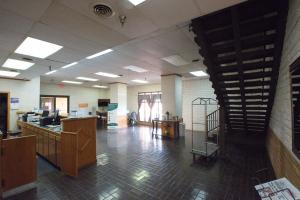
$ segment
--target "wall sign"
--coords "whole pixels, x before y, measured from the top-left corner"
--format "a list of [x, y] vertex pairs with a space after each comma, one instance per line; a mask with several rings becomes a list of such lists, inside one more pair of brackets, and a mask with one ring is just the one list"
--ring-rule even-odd
[[11, 99], [10, 97], [10, 108], [11, 110], [15, 110], [19, 109], [19, 98], [12, 97]]

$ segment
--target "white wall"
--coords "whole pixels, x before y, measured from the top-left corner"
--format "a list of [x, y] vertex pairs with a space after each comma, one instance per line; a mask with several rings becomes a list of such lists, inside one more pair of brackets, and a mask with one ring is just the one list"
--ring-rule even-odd
[[[182, 87], [183, 94], [183, 98], [182, 108], [183, 114], [182, 116], [187, 129], [190, 130], [192, 129], [192, 101], [197, 98], [199, 97], [216, 99], [216, 97], [214, 93], [214, 89], [212, 87], [212, 83], [208, 80], [210, 79], [197, 79], [193, 80], [189, 80], [183, 81], [183, 89]], [[194, 110], [194, 122], [204, 122], [204, 106], [197, 106]], [[217, 109], [217, 107], [215, 106], [208, 106], [207, 111], [208, 114]], [[202, 125], [196, 125], [194, 128], [197, 130], [204, 130], [204, 126]]]
[[[214, 93], [214, 90], [211, 83], [208, 79], [199, 79], [195, 80], [186, 80], [182, 81], [182, 116], [184, 121], [186, 125], [186, 129], [191, 129], [191, 103], [195, 98], [200, 97], [212, 98], [215, 99], [216, 97]], [[161, 85], [159, 84], [155, 84], [151, 85], [137, 86], [132, 86], [128, 87], [128, 93], [127, 97], [128, 107], [129, 111], [133, 111], [137, 112], [138, 110], [138, 92], [148, 92], [161, 91]], [[199, 113], [198, 117], [203, 118], [204, 114], [200, 114], [204, 112], [199, 112]], [[214, 107], [210, 107], [212, 108], [208, 110], [208, 113], [216, 108]]]
[[9, 129], [13, 130], [16, 129], [17, 114], [15, 113], [18, 111], [30, 111], [34, 108], [39, 108], [40, 88], [40, 76], [29, 81], [10, 80], [6, 79], [0, 79], [0, 91], [3, 92], [10, 92], [10, 97], [17, 98], [19, 98], [20, 102], [18, 110], [10, 110], [10, 125]]
[[169, 112], [171, 117], [173, 116], [177, 116], [182, 117], [182, 77], [181, 77], [177, 75], [167, 75], [161, 77], [161, 85], [162, 99], [161, 99], [163, 107], [162, 106], [163, 113]]
[[296, 58], [300, 56], [300, 0], [290, 0], [288, 19], [284, 44], [282, 55], [281, 63], [279, 72], [279, 76], [277, 86], [276, 93], [269, 126], [283, 143], [290, 152], [292, 152], [292, 136], [291, 101], [291, 96], [289, 67], [295, 60]]
[[81, 103], [87, 103], [88, 105], [88, 111], [92, 111], [92, 108], [98, 108], [98, 99], [105, 98], [109, 98], [109, 90], [107, 89], [90, 88], [86, 87], [76, 86], [65, 85], [64, 87], [59, 87], [58, 85], [52, 84], [41, 83], [41, 90], [40, 94], [43, 95], [63, 95], [70, 96], [70, 110], [79, 110], [78, 105]]

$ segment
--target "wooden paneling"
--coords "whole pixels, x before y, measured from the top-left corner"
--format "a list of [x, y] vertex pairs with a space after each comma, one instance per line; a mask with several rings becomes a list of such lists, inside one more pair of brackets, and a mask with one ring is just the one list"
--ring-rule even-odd
[[42, 131], [41, 133], [43, 138], [43, 153], [42, 155], [46, 158], [48, 159], [49, 155], [49, 142], [48, 144], [49, 138], [47, 137], [49, 137], [47, 132]]
[[59, 167], [61, 167], [61, 159], [62, 161], [61, 156], [61, 137], [59, 136], [55, 136], [56, 144], [56, 165]]
[[57, 166], [59, 166], [57, 162], [57, 151], [61, 152], [59, 151], [61, 150], [57, 148], [58, 144], [57, 146], [56, 142], [61, 140], [56, 138], [60, 138], [60, 134], [47, 129], [35, 126], [25, 122], [19, 121], [18, 120], [17, 125], [21, 127], [22, 135], [35, 135], [36, 137], [36, 152], [41, 156], [48, 160], [53, 164]]
[[68, 175], [73, 176], [77, 176], [78, 170], [83, 167], [92, 164], [96, 162], [96, 127], [97, 117], [87, 117], [85, 118], [81, 118], [63, 119], [61, 120], [63, 132], [61, 134], [29, 123], [18, 121], [17, 123], [21, 128], [23, 135], [34, 135], [37, 137], [36, 152], [43, 157], [56, 166], [61, 167], [62, 171]]
[[69, 158], [67, 159], [62, 159], [61, 162], [61, 170], [66, 174], [70, 176], [77, 176], [78, 172], [78, 135], [77, 133], [67, 132], [62, 132], [61, 135], [61, 157], [64, 158]]
[[56, 136], [52, 134], [49, 134], [48, 137], [48, 160], [54, 164], [55, 165], [57, 165], [56, 147]]
[[37, 168], [35, 152], [36, 152], [36, 136], [25, 136], [23, 137], [14, 137], [2, 140], [2, 146], [3, 152], [1, 157], [2, 171], [2, 180], [4, 184], [3, 187], [3, 192], [25, 184], [27, 184], [35, 181], [37, 177]]
[[97, 118], [95, 117], [87, 117], [89, 118], [72, 119], [68, 119], [62, 120], [63, 127], [63, 131], [65, 132], [69, 132], [78, 133], [78, 167], [81, 168], [88, 165], [92, 164], [96, 162], [96, 128]]
[[294, 185], [300, 189], [300, 161], [295, 158], [297, 157], [292, 155], [292, 154], [278, 138], [275, 134], [271, 128], [269, 128], [267, 138], [267, 147], [270, 159], [275, 172], [277, 178], [284, 177], [288, 178]]
[[174, 139], [178, 138], [179, 136], [179, 121], [162, 121], [161, 126], [162, 136], [168, 137]]

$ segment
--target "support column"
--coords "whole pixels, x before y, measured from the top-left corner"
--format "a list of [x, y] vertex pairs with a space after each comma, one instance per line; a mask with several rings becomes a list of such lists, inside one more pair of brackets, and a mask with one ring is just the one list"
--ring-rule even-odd
[[170, 117], [177, 116], [180, 118], [182, 117], [182, 78], [180, 75], [174, 74], [170, 74], [172, 75], [162, 75], [161, 77], [161, 81], [162, 101], [163, 114], [164, 116], [167, 111], [170, 113]]
[[110, 85], [110, 102], [112, 103], [116, 103], [118, 104], [117, 113], [117, 118], [118, 128], [128, 127], [127, 126], [127, 85], [123, 83], [114, 83]]

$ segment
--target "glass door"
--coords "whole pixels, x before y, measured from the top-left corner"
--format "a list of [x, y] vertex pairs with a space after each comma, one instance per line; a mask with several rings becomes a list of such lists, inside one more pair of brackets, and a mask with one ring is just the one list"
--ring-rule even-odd
[[55, 97], [41, 97], [41, 108], [42, 110], [46, 110], [50, 112], [54, 112], [55, 110]]

